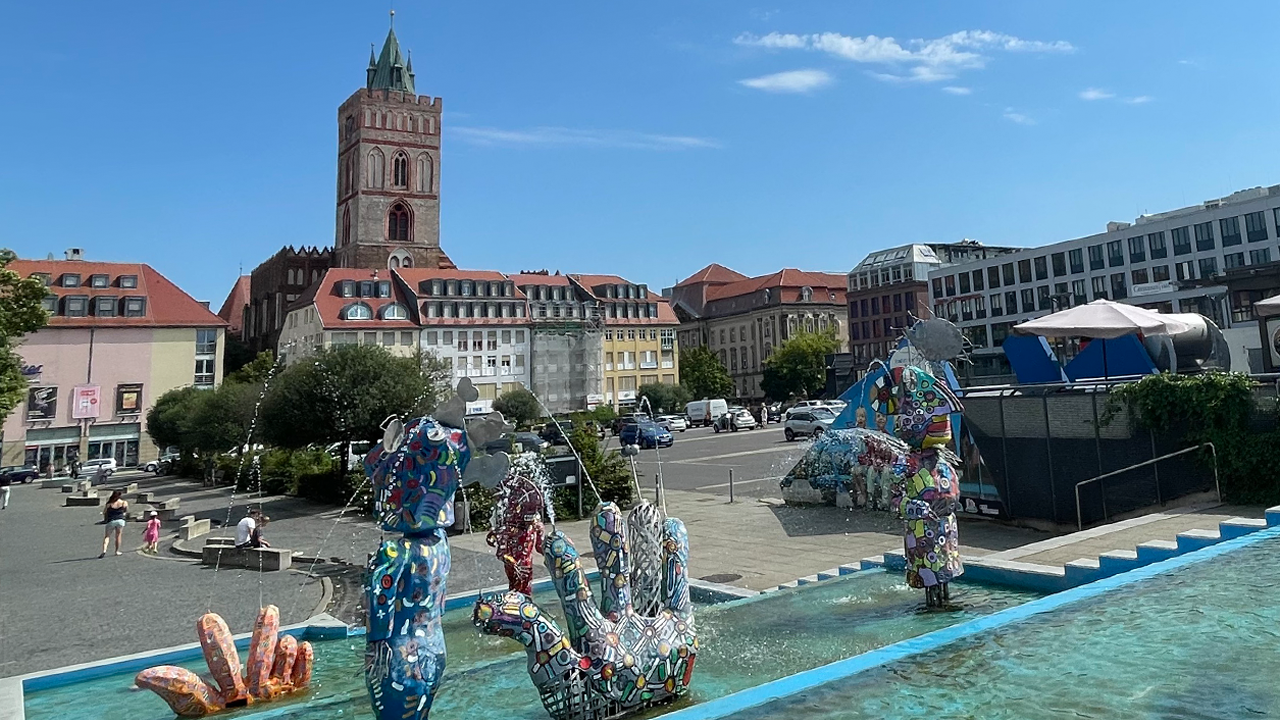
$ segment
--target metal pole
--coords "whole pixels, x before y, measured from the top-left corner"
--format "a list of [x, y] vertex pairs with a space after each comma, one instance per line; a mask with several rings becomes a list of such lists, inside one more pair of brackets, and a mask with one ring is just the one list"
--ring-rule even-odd
[[729, 502], [732, 503], [734, 502], [734, 473], [731, 467], [728, 471], [729, 477], [729, 495], [730, 497]]
[[1007, 515], [1012, 519], [1013, 515], [1011, 508], [1011, 480], [1009, 472], [1009, 455], [1007, 445], [1007, 435], [1004, 404], [1004, 390], [1001, 390], [998, 396], [998, 409], [1000, 417], [1000, 433], [1001, 437], [1003, 470], [1005, 490], [1003, 500]]
[[581, 462], [577, 462], [578, 467], [577, 486], [577, 513], [579, 518], [583, 518], [583, 467]]
[[[1163, 506], [1164, 504], [1161, 491], [1158, 468], [1158, 464], [1153, 464], [1153, 471], [1155, 482], [1156, 495], [1157, 503]], [[1151, 439], [1152, 458], [1154, 461], [1157, 457], [1156, 452], [1155, 436], [1153, 431], [1149, 431]]]
[[1052, 515], [1053, 521], [1057, 523], [1056, 490], [1056, 484], [1053, 463], [1051, 429], [1048, 404], [1048, 393], [1042, 396], [1045, 420], [1046, 442], [1046, 452], [1047, 456], [1051, 497], [1051, 502], [1053, 510]]

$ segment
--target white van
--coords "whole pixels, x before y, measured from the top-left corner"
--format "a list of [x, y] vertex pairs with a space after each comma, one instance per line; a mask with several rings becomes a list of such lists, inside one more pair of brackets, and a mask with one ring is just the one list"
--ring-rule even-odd
[[727, 401], [723, 399], [713, 399], [689, 402], [686, 407], [686, 414], [689, 419], [691, 426], [709, 426], [719, 417], [728, 411]]

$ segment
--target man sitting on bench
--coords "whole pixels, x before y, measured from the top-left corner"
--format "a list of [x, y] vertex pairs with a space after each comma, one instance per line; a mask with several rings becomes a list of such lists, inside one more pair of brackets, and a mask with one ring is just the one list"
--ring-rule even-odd
[[236, 525], [236, 549], [251, 548], [261, 548], [270, 547], [269, 543], [263, 538], [262, 531], [264, 526], [271, 520], [259, 510], [250, 510], [246, 516]]

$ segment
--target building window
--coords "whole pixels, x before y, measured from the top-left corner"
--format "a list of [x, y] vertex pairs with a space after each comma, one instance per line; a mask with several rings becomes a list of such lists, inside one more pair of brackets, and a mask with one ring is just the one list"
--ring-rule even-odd
[[1239, 227], [1239, 217], [1234, 217], [1223, 218], [1219, 220], [1219, 225], [1223, 247], [1227, 247], [1240, 244], [1242, 240]]
[[393, 303], [382, 308], [382, 319], [387, 320], [408, 320], [408, 315], [407, 308], [399, 303]]
[[346, 320], [371, 320], [373, 315], [371, 309], [366, 303], [353, 303], [342, 309], [342, 318]]
[[[959, 291], [962, 295], [971, 292], [970, 277], [969, 273], [961, 273], [959, 276]], [[895, 295], [895, 299], [901, 296]], [[900, 309], [900, 305], [899, 307], [895, 307], [895, 309]]]
[[1091, 278], [1093, 299], [1107, 299], [1106, 277], [1104, 276], [1095, 276]]
[[350, 243], [351, 227], [351, 223], [349, 209], [344, 207], [343, 213], [341, 242], [344, 246]]
[[145, 316], [145, 298], [137, 297], [133, 297], [124, 299], [124, 317], [141, 317]]
[[1261, 211], [1245, 214], [1245, 222], [1247, 238], [1248, 242], [1255, 242], [1267, 240], [1269, 236], [1263, 211]]
[[214, 373], [215, 359], [211, 358], [199, 358], [195, 360], [194, 385], [198, 387], [213, 387], [215, 377]]
[[1018, 272], [1018, 276], [1019, 282], [1026, 283], [1032, 281], [1031, 264], [1031, 260], [1021, 260], [1017, 262]]
[[932, 278], [932, 291], [935, 298], [943, 297], [943, 293], [942, 278]]
[[196, 332], [196, 355], [211, 355], [216, 354], [217, 342], [217, 329], [198, 329]]
[[[945, 295], [948, 297], [952, 297], [956, 295], [956, 284], [954, 275], [949, 275], [944, 278], [944, 283]], [[887, 312], [889, 308], [885, 307], [883, 309]]]
[[1002, 272], [1003, 284], [1007, 286], [1015, 284], [1014, 264], [1010, 262], [1011, 263], [1004, 263], [1001, 267]]
[[1186, 261], [1177, 263], [1175, 267], [1176, 271], [1176, 277], [1178, 281], [1186, 281], [1195, 280], [1195, 267], [1193, 261]]
[[55, 295], [46, 295], [42, 300], [42, 308], [48, 313], [53, 314], [57, 314], [58, 302], [59, 298]]
[[1026, 288], [1021, 291], [1022, 313], [1030, 313], [1035, 311], [1035, 291], [1031, 288]]
[[393, 159], [393, 186], [397, 188], [406, 188], [408, 185], [408, 158], [402, 153], [397, 153]]
[[1018, 294], [1014, 291], [1006, 291], [1004, 295], [1005, 299], [1004, 305], [1008, 314], [1018, 314]]
[[1116, 267], [1124, 264], [1124, 259], [1123, 244], [1121, 240], [1114, 240], [1106, 243], [1108, 262], [1110, 267]]
[[384, 186], [385, 167], [384, 166], [385, 161], [384, 156], [381, 151], [375, 148], [370, 152], [368, 160], [368, 175], [367, 186], [370, 188], [379, 189]]
[[1071, 273], [1076, 274], [1084, 272], [1083, 251], [1079, 248], [1068, 250], [1068, 255]]
[[1185, 226], [1177, 228], [1173, 228], [1170, 232], [1172, 239], [1174, 255], [1182, 255], [1191, 253], [1192, 249], [1189, 228]]
[[1211, 222], [1204, 222], [1193, 225], [1196, 248], [1199, 251], [1206, 251], [1215, 249], [1215, 240], [1213, 232], [1213, 227]]
[[1048, 278], [1048, 271], [1047, 258], [1043, 256], [1034, 258], [1035, 279], [1038, 281], [1044, 280]]
[[1001, 287], [1000, 276], [1000, 272], [999, 267], [994, 265], [987, 268], [987, 274], [988, 284], [991, 289], [995, 289]]
[[1055, 253], [1051, 255], [1051, 261], [1054, 277], [1059, 277], [1067, 274], [1066, 271], [1066, 262], [1065, 253]]
[[105, 288], [109, 287], [109, 276], [105, 274], [92, 274], [89, 279], [89, 285], [93, 288]]
[[73, 288], [80, 287], [81, 276], [77, 273], [64, 273], [62, 276], [62, 287], [69, 288]]
[[972, 272], [972, 284], [974, 292], [980, 292], [984, 290], [984, 278], [982, 270], [976, 270]]
[[1216, 258], [1210, 257], [1208, 258], [1202, 258], [1198, 261], [1200, 277], [1206, 279], [1217, 273], [1217, 262]]
[[394, 241], [408, 241], [410, 238], [410, 218], [408, 209], [401, 203], [396, 203], [391, 208], [388, 215], [388, 239]]
[[1052, 306], [1050, 289], [1048, 285], [1044, 285], [1037, 288], [1037, 309], [1042, 310], [1051, 310]]
[[1086, 293], [1086, 281], [1082, 279], [1080, 280], [1073, 280], [1071, 284], [1071, 289], [1073, 305], [1085, 304], [1088, 300]]
[[992, 317], [997, 317], [1003, 315], [1002, 297], [1000, 293], [994, 293], [989, 296], [990, 309]]
[[71, 317], [82, 317], [87, 316], [89, 299], [85, 296], [70, 296], [65, 298], [64, 303], [64, 315]]
[[1167, 258], [1167, 250], [1165, 242], [1164, 234], [1162, 231], [1153, 233], [1147, 235], [1147, 242], [1150, 252], [1150, 256], [1153, 260]]
[[1110, 276], [1111, 280], [1111, 299], [1116, 300], [1120, 300], [1127, 297], [1125, 272], [1114, 273]]
[[95, 297], [93, 300], [94, 307], [93, 314], [98, 317], [115, 317], [117, 314], [117, 302], [115, 297]]
[[1087, 247], [1089, 258], [1089, 270], [1099, 270], [1105, 268], [1105, 261], [1102, 244]]
[[1146, 259], [1146, 250], [1144, 238], [1140, 236], [1128, 238], [1130, 262], [1135, 263], [1144, 262]]
[[1255, 250], [1251, 250], [1249, 255], [1250, 265], [1256, 265], [1270, 262], [1270, 248], [1262, 248]]
[[1168, 265], [1160, 265], [1151, 267], [1151, 282], [1157, 282], [1168, 281], [1170, 277]]
[[1149, 282], [1148, 275], [1148, 270], [1144, 268], [1139, 268], [1131, 271], [1132, 284], [1136, 286], [1142, 284]]
[[340, 296], [346, 298], [354, 297], [356, 285], [354, 281], [350, 280], [344, 280], [340, 282]]
[[417, 163], [417, 181], [416, 185], [418, 193], [429, 193], [433, 191], [434, 175], [434, 164], [429, 154], [423, 153], [418, 156]]
[[1224, 255], [1224, 269], [1231, 269], [1245, 266], [1245, 256], [1244, 252], [1239, 252], [1235, 253], [1229, 253]]

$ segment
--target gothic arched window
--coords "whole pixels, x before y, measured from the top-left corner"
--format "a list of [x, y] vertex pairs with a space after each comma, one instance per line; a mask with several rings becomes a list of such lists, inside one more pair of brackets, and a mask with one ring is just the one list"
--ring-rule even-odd
[[433, 191], [434, 175], [434, 170], [432, 158], [429, 154], [423, 153], [417, 157], [417, 179], [416, 186], [417, 192], [424, 193], [429, 193]]
[[385, 159], [381, 151], [375, 148], [369, 155], [368, 183], [368, 187], [373, 188], [383, 188], [385, 180]]
[[341, 237], [342, 245], [346, 245], [350, 243], [351, 225], [349, 208], [344, 208], [342, 224], [342, 235]]
[[397, 153], [393, 159], [393, 187], [404, 188], [408, 186], [408, 158], [402, 153]]
[[401, 203], [396, 203], [390, 208], [388, 219], [388, 240], [395, 241], [408, 241], [410, 236], [410, 215], [408, 209]]

